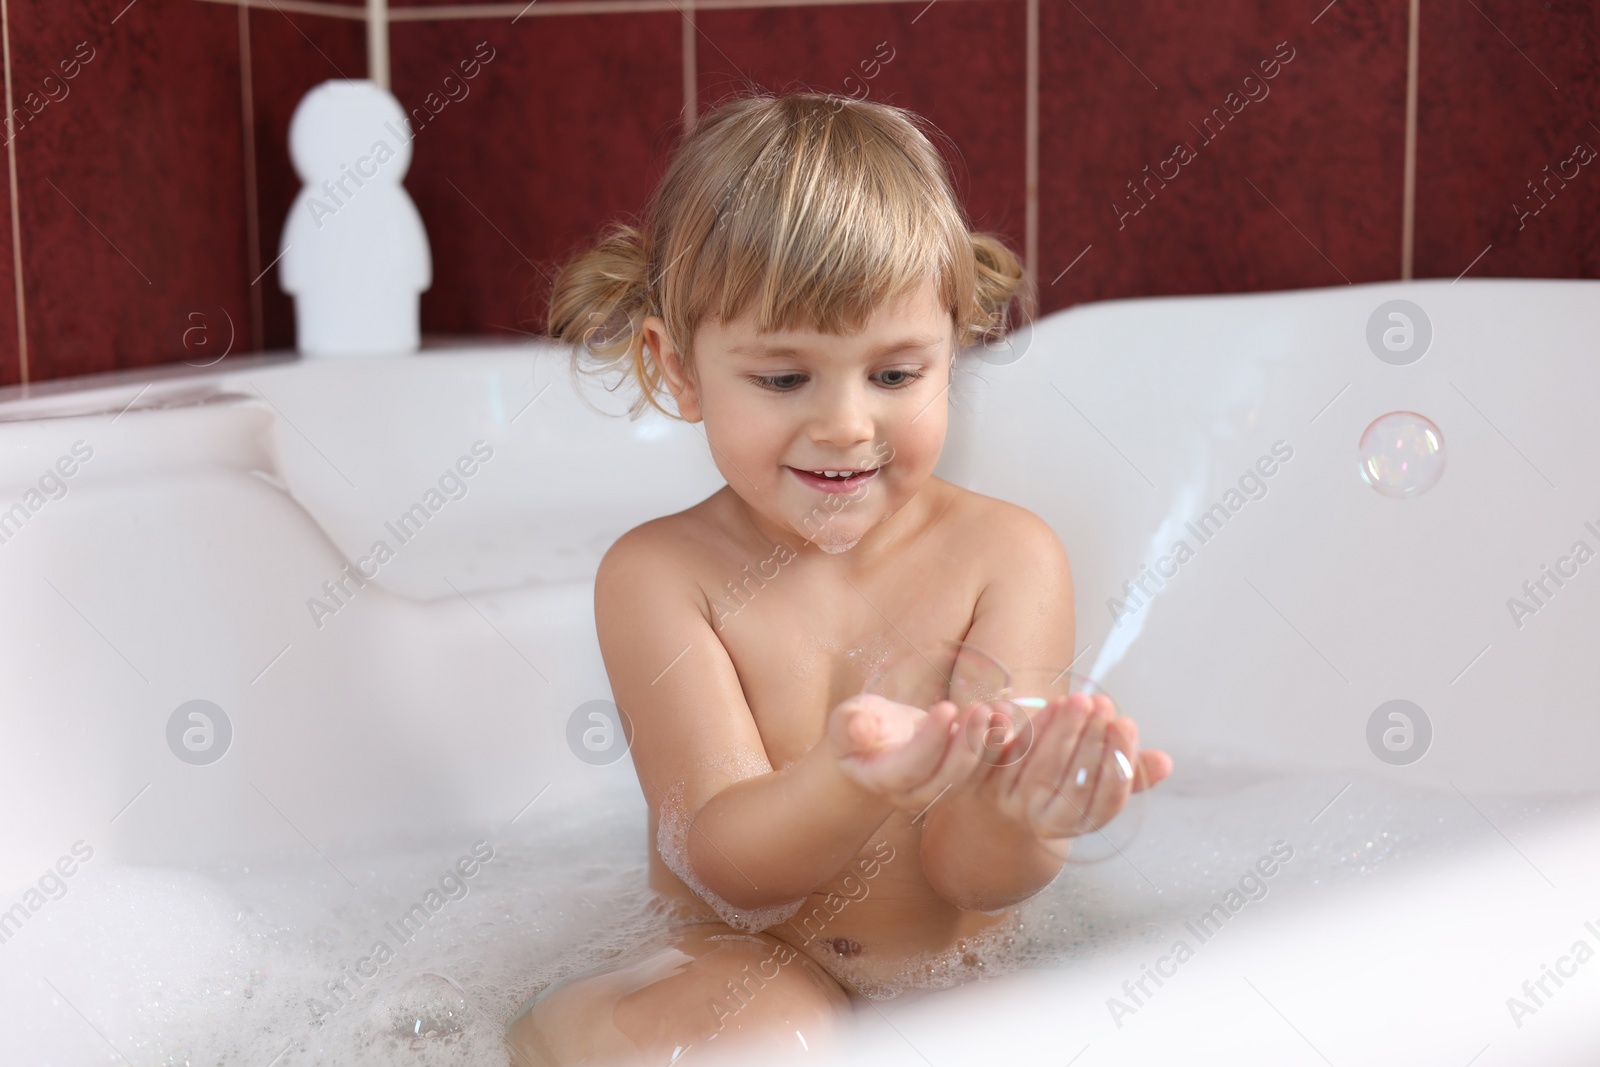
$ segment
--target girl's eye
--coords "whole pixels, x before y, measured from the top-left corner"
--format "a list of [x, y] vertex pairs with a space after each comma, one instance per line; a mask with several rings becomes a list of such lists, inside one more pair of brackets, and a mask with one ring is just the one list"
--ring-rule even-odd
[[888, 369], [880, 373], [880, 378], [885, 386], [892, 388], [898, 388], [906, 386], [924, 376], [921, 372], [902, 369]]
[[764, 387], [776, 391], [791, 391], [804, 381], [804, 376], [796, 373], [790, 373], [781, 375], [767, 376], [753, 376], [751, 380]]
[[[779, 375], [763, 376], [751, 376], [750, 380], [761, 387], [775, 391], [783, 392], [795, 390], [807, 380], [805, 375], [798, 373], [788, 373]], [[891, 389], [903, 388], [923, 377], [923, 373], [919, 371], [892, 368], [880, 372], [876, 377], [880, 384]]]

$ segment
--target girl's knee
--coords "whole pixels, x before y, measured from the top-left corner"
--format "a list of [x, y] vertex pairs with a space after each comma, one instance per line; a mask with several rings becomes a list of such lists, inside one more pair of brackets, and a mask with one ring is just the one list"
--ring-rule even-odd
[[851, 1009], [847, 993], [811, 960], [775, 938], [739, 934], [716, 923], [686, 931], [672, 944], [641, 955], [605, 971], [568, 980], [544, 992], [513, 1023], [507, 1035], [517, 1067], [540, 1067], [613, 1062], [670, 1062], [697, 1047], [708, 1048], [770, 1040], [813, 1051], [826, 1044], [840, 1017]]

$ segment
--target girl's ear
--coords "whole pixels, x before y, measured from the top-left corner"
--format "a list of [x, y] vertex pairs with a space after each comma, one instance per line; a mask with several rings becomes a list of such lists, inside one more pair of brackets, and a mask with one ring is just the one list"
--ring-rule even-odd
[[658, 316], [651, 315], [645, 318], [641, 326], [646, 359], [653, 360], [676, 403], [679, 414], [689, 423], [702, 421], [695, 382], [685, 368], [681, 355], [668, 337], [665, 321]]

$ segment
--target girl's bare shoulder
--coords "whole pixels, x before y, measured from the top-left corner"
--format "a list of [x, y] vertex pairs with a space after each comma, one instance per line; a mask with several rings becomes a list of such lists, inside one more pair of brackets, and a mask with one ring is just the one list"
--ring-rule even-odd
[[615, 579], [633, 580], [648, 572], [663, 577], [674, 576], [691, 582], [734, 550], [733, 538], [727, 528], [719, 493], [681, 511], [649, 520], [627, 531], [612, 544], [602, 558], [596, 578], [597, 584]]
[[948, 534], [980, 550], [979, 554], [992, 561], [1018, 564], [1056, 558], [1065, 561], [1065, 550], [1054, 529], [1041, 517], [1020, 505], [972, 491], [940, 480], [947, 501], [939, 522], [946, 527]]

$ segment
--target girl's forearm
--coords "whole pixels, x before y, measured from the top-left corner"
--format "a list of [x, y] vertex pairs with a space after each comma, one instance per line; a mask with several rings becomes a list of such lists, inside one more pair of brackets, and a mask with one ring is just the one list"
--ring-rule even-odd
[[753, 909], [801, 899], [833, 877], [857, 854], [894, 809], [891, 803], [848, 780], [824, 745], [818, 744], [799, 760], [786, 768], [734, 782], [710, 799], [695, 816], [688, 837], [689, 859], [696, 874], [713, 892], [738, 908]]
[[921, 868], [931, 887], [943, 898], [966, 910], [993, 911], [1032, 897], [1057, 877], [1063, 865], [1068, 843], [1066, 839], [1042, 841], [1029, 826], [998, 817], [992, 806], [983, 804], [972, 795], [963, 793], [931, 808], [926, 815], [920, 845]]

